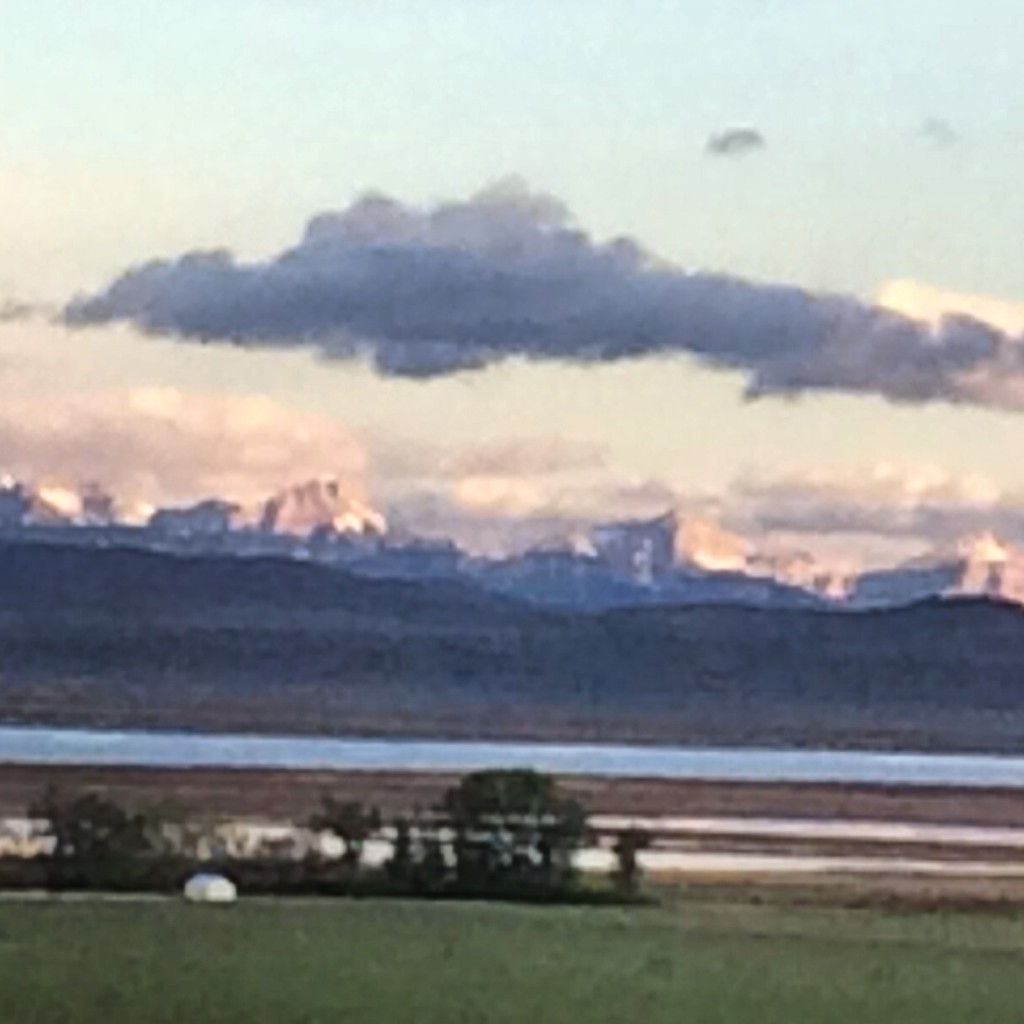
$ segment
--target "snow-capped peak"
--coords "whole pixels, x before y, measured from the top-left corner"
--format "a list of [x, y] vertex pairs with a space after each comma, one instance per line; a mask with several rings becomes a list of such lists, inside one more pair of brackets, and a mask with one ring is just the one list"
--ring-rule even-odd
[[383, 515], [374, 509], [361, 497], [345, 490], [339, 482], [331, 477], [312, 480], [286, 488], [269, 499], [261, 508], [257, 524], [262, 531], [304, 536], [323, 530], [343, 534], [384, 534], [387, 530], [387, 523]]
[[957, 546], [957, 555], [967, 563], [991, 565], [1007, 563], [1017, 553], [1011, 546], [1001, 541], [992, 532], [985, 532], [965, 537]]
[[34, 484], [21, 482], [5, 474], [0, 480], [0, 522], [6, 525], [56, 524], [71, 525], [108, 525], [121, 520], [121, 512], [114, 497], [95, 484], [75, 486], [50, 480]]
[[1024, 601], [1024, 552], [1001, 541], [989, 532], [968, 538], [958, 547], [962, 559], [956, 593], [981, 594], [1000, 597], [1020, 603]]
[[382, 535], [388, 530], [385, 518], [358, 495], [348, 492], [337, 480], [326, 478], [312, 480], [285, 488], [264, 501], [248, 506], [217, 498], [206, 499], [188, 507], [161, 509], [150, 518], [150, 527], [179, 536], [214, 536], [240, 531], [305, 538], [320, 533], [371, 535]]
[[71, 520], [75, 520], [82, 514], [84, 503], [81, 495], [71, 488], [53, 484], [44, 484], [37, 489], [36, 498], [44, 507], [52, 511], [56, 516]]
[[874, 571], [859, 577], [852, 601], [859, 605], [888, 606], [938, 596], [988, 596], [1024, 604], [1024, 552], [987, 531], [966, 537], [951, 547], [942, 548], [893, 568]]
[[748, 565], [750, 554], [748, 542], [738, 535], [729, 532], [711, 520], [696, 517], [680, 520], [675, 535], [675, 550], [677, 561], [708, 571], [744, 571]]

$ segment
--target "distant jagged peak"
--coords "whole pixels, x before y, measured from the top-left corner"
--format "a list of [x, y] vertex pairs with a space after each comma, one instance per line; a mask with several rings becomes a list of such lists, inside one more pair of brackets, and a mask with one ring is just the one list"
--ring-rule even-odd
[[234, 502], [211, 497], [188, 506], [157, 509], [149, 518], [148, 527], [159, 532], [174, 535], [220, 535], [249, 525], [242, 506]]
[[678, 515], [674, 509], [669, 509], [656, 515], [632, 518], [625, 518], [611, 519], [596, 523], [592, 527], [592, 532], [631, 530], [640, 529], [674, 531], [678, 523]]
[[959, 566], [962, 570], [971, 567], [996, 567], [1018, 562], [1024, 565], [1024, 551], [1000, 537], [992, 530], [981, 530], [950, 541], [934, 545], [929, 550], [895, 566], [893, 571], [901, 571], [905, 569], [925, 569], [935, 567], [950, 567]]
[[325, 531], [341, 534], [385, 534], [388, 528], [386, 518], [358, 493], [346, 487], [334, 477], [326, 476], [312, 479], [284, 488], [266, 501], [260, 509], [257, 521], [258, 528], [266, 532], [303, 536]]
[[675, 561], [675, 543], [678, 521], [673, 510], [652, 519], [619, 521], [594, 526], [589, 535], [596, 555], [619, 573], [643, 583], [650, 583], [672, 571]]
[[1024, 552], [988, 530], [965, 536], [956, 542], [942, 546], [891, 569], [881, 569], [866, 575], [855, 597], [859, 600], [866, 596], [872, 604], [884, 606], [933, 597], [989, 597], [1024, 605]]
[[851, 577], [854, 573], [823, 563], [806, 551], [781, 549], [732, 531], [706, 516], [690, 515], [671, 510], [655, 518], [606, 524], [595, 527], [591, 533], [596, 554], [615, 569], [639, 581], [652, 581], [670, 576], [679, 569], [711, 575], [726, 574], [748, 577], [753, 580], [770, 581], [805, 591], [825, 600], [839, 602], [845, 599], [853, 583]]
[[678, 519], [675, 534], [675, 551], [677, 560], [684, 565], [691, 565], [706, 571], [721, 572], [746, 571], [751, 559], [751, 546], [747, 540], [739, 535], [728, 531], [714, 521], [703, 517], [688, 517]]
[[73, 484], [49, 478], [34, 482], [20, 480], [10, 474], [0, 474], [0, 520], [7, 525], [80, 525], [84, 526], [109, 525], [122, 521], [132, 513], [132, 508], [122, 508], [116, 498], [98, 483], [92, 482]]
[[991, 565], [1004, 564], [1014, 558], [1020, 558], [1022, 553], [1011, 545], [998, 538], [992, 531], [984, 531], [963, 537], [957, 544], [957, 555], [966, 562]]
[[120, 521], [122, 517], [122, 510], [116, 497], [95, 482], [72, 486], [51, 482], [44, 482], [35, 488], [36, 500], [55, 516], [70, 522], [92, 525], [107, 525]]
[[1024, 552], [999, 538], [990, 531], [968, 536], [958, 545], [959, 563], [959, 578], [953, 592], [960, 594], [993, 596], [1018, 603], [1024, 603]]
[[221, 498], [209, 498], [188, 506], [160, 509], [151, 517], [149, 525], [163, 532], [184, 535], [212, 535], [239, 532], [253, 532], [305, 538], [326, 533], [342, 535], [382, 535], [387, 532], [387, 520], [360, 495], [346, 488], [335, 478], [325, 476], [304, 481], [281, 489], [265, 500], [248, 505]]
[[855, 586], [859, 569], [835, 559], [822, 559], [804, 550], [768, 546], [754, 549], [745, 571], [751, 575], [768, 577], [777, 581], [815, 594], [829, 602], [840, 603], [846, 600]]
[[573, 529], [566, 532], [553, 534], [543, 537], [526, 550], [527, 555], [561, 555], [580, 558], [591, 558], [595, 556], [596, 552], [594, 541], [586, 529]]

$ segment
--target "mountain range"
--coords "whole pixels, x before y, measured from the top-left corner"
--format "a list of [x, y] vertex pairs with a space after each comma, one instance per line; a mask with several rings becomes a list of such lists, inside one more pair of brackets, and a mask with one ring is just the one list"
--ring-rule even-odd
[[472, 580], [371, 578], [334, 566], [292, 558], [166, 552], [20, 540], [0, 542], [0, 722], [110, 727], [596, 741], [1016, 750], [1024, 717], [1024, 617], [1017, 606], [984, 598], [930, 599], [907, 607], [853, 613], [806, 607], [743, 607], [733, 604], [649, 605], [594, 611], [544, 607], [495, 594]]
[[847, 578], [830, 575], [806, 555], [766, 552], [710, 522], [673, 516], [598, 525], [584, 535], [503, 559], [472, 558], [453, 544], [401, 535], [381, 514], [332, 481], [312, 481], [246, 508], [216, 499], [182, 509], [152, 510], [134, 521], [101, 489], [34, 488], [8, 481], [0, 490], [0, 721], [93, 726], [669, 743], [818, 745], [995, 750], [1017, 749], [1024, 715], [1020, 665], [1024, 663], [1024, 575], [1020, 553], [990, 537], [978, 537], [946, 555]]
[[0, 478], [0, 536], [4, 539], [106, 547], [114, 545], [175, 553], [248, 557], [273, 556], [318, 562], [375, 578], [462, 580], [487, 591], [546, 607], [591, 611], [634, 606], [688, 604], [733, 604], [773, 608], [822, 608], [854, 610], [903, 606], [932, 597], [985, 596], [1024, 605], [1024, 553], [987, 533], [965, 539], [955, 547], [888, 568], [859, 573], [839, 572], [801, 551], [768, 551], [709, 520], [666, 513], [658, 518], [597, 524], [585, 535], [502, 558], [472, 557], [450, 541], [426, 540], [391, 530], [386, 516], [333, 479], [315, 479], [286, 488], [250, 506], [214, 497], [186, 507], [143, 509], [127, 506], [101, 488], [40, 485]]

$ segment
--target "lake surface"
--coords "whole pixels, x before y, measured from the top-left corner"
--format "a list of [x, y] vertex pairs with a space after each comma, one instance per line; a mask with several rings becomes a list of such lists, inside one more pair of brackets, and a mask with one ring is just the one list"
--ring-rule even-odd
[[643, 746], [357, 739], [66, 729], [9, 726], [0, 728], [0, 762], [31, 764], [85, 764], [181, 767], [258, 767], [308, 769], [438, 771], [465, 772], [486, 768], [527, 767], [554, 773], [606, 776], [753, 781], [872, 783], [997, 787], [1024, 787], [1024, 757], [901, 753], [860, 751], [850, 752], [741, 748], [678, 748]]

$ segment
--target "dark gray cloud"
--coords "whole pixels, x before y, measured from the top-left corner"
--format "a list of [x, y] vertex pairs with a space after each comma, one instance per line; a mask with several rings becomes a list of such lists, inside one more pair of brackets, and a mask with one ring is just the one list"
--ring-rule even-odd
[[748, 127], [732, 127], [712, 135], [706, 145], [706, 151], [709, 155], [719, 157], [739, 157], [751, 154], [765, 148], [767, 142], [761, 132], [756, 129]]
[[946, 119], [935, 117], [928, 117], [923, 120], [920, 127], [920, 134], [922, 138], [936, 148], [941, 149], [949, 148], [957, 144], [960, 140], [959, 134], [951, 124]]
[[423, 379], [483, 367], [511, 358], [594, 363], [685, 352], [706, 366], [744, 372], [750, 397], [828, 390], [875, 393], [900, 402], [956, 401], [1024, 409], [1024, 343], [966, 316], [948, 316], [937, 328], [846, 297], [810, 294], [796, 287], [753, 284], [730, 276], [688, 271], [659, 262], [627, 238], [599, 243], [574, 224], [562, 203], [514, 184], [502, 184], [464, 201], [419, 210], [382, 196], [364, 197], [345, 210], [314, 216], [298, 245], [262, 262], [242, 263], [226, 251], [203, 251], [133, 267], [100, 293], [78, 297], [63, 311], [66, 323], [79, 326], [127, 320], [143, 331], [198, 342], [220, 342], [252, 347], [307, 347], [332, 360], [369, 356], [381, 374]]

